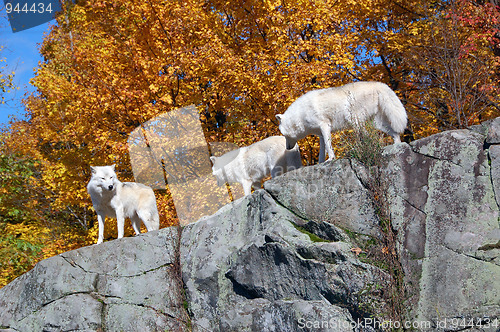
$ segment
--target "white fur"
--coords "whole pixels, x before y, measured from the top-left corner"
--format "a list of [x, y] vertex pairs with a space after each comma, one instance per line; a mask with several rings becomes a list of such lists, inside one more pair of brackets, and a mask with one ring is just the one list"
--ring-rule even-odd
[[98, 217], [99, 235], [97, 245], [103, 242], [105, 216], [108, 216], [117, 219], [118, 233], [118, 238], [124, 237], [124, 224], [125, 218], [130, 218], [134, 230], [136, 234], [140, 234], [140, 224], [141, 219], [148, 231], [159, 230], [159, 218], [155, 196], [151, 188], [143, 184], [132, 182], [120, 182], [117, 178], [115, 171], [115, 165], [110, 166], [99, 166], [91, 167], [92, 175], [87, 187], [87, 189], [91, 197], [93, 205]]
[[251, 194], [251, 187], [260, 188], [262, 179], [270, 175], [274, 177], [302, 166], [301, 161], [300, 153], [297, 145], [290, 150], [286, 150], [286, 139], [282, 136], [272, 136], [249, 146], [234, 150], [227, 153], [220, 157], [210, 157], [213, 164], [213, 173], [216, 177], [219, 186], [229, 183], [237, 182], [242, 184], [245, 196]]
[[335, 158], [331, 142], [331, 132], [352, 127], [358, 127], [367, 120], [373, 119], [375, 127], [393, 137], [395, 143], [400, 142], [399, 134], [403, 132], [407, 124], [407, 115], [403, 105], [395, 93], [385, 84], [378, 82], [357, 82], [338, 87], [315, 90], [306, 93], [293, 102], [284, 114], [277, 115], [280, 130], [287, 140], [287, 148], [293, 147], [297, 141], [311, 134], [320, 136], [320, 149], [319, 162], [323, 162], [325, 158], [325, 148], [328, 153], [328, 161]]

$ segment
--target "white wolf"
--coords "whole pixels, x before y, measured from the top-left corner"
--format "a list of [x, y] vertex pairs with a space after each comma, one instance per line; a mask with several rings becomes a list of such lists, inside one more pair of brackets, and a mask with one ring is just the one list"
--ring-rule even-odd
[[110, 166], [91, 166], [91, 170], [92, 176], [87, 186], [93, 205], [98, 217], [99, 235], [97, 245], [103, 242], [105, 216], [117, 218], [118, 238], [124, 237], [124, 224], [125, 218], [130, 218], [134, 230], [136, 234], [140, 234], [140, 224], [141, 219], [148, 231], [159, 230], [159, 218], [155, 196], [151, 188], [143, 184], [132, 182], [120, 182], [117, 178], [115, 171], [115, 165]]
[[400, 142], [399, 134], [403, 132], [407, 124], [407, 115], [404, 107], [395, 93], [386, 84], [378, 82], [355, 82], [343, 86], [311, 91], [303, 95], [290, 105], [284, 114], [277, 115], [280, 130], [287, 140], [287, 149], [293, 147], [298, 140], [312, 134], [320, 137], [320, 149], [319, 162], [323, 162], [325, 158], [325, 148], [328, 153], [328, 161], [335, 158], [331, 142], [331, 132], [351, 127], [358, 127], [368, 119], [373, 119], [376, 128], [393, 137], [395, 143]]
[[251, 187], [260, 188], [262, 179], [269, 175], [274, 177], [302, 166], [299, 148], [297, 144], [289, 150], [286, 149], [286, 139], [282, 136], [272, 136], [249, 146], [240, 148], [229, 152], [219, 157], [210, 156], [213, 166], [213, 173], [216, 177], [219, 186], [229, 183], [238, 182], [242, 184], [245, 196], [251, 194]]

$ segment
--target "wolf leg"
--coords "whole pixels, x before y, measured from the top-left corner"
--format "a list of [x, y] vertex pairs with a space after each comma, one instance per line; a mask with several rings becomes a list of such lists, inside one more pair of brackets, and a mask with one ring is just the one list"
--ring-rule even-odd
[[124, 234], [124, 216], [123, 207], [121, 207], [116, 209], [117, 228], [118, 230], [118, 239], [123, 238]]
[[[323, 161], [326, 156], [324, 155], [325, 149], [328, 154], [328, 159], [326, 160], [331, 160], [335, 159], [335, 155], [332, 147], [331, 140], [331, 130], [330, 126], [325, 124], [321, 126], [320, 131], [321, 129], [321, 135], [323, 139], [324, 148], [323, 155]], [[320, 146], [320, 155], [321, 153], [321, 145]], [[320, 143], [321, 144], [321, 140]]]
[[[138, 212], [138, 215], [140, 219], [138, 223], [139, 231], [140, 234], [140, 220], [143, 220], [142, 221], [146, 227], [148, 232], [151, 231], [160, 229], [159, 228], [159, 217], [156, 211], [156, 206], [153, 211], [153, 208], [151, 211], [147, 210], [142, 210]], [[157, 203], [153, 203], [151, 204], [155, 204]], [[136, 234], [138, 234], [137, 231]]]
[[398, 133], [393, 129], [389, 120], [386, 116], [377, 115], [374, 119], [374, 123], [375, 127], [376, 128], [387, 134], [393, 138], [394, 142], [395, 143], [399, 143], [401, 142], [400, 138], [400, 134]]
[[322, 135], [319, 136], [320, 142], [320, 147], [319, 158], [318, 163], [323, 163], [325, 160], [325, 144], [324, 139]]
[[97, 244], [99, 244], [103, 242], [104, 233], [105, 215], [105, 214], [97, 212], [98, 224], [98, 239]]
[[141, 219], [136, 215], [131, 218], [131, 223], [136, 235], [139, 235], [141, 233], [140, 229]]
[[242, 184], [244, 192], [245, 197], [246, 196], [251, 194], [252, 181], [248, 180], [242, 180], [241, 184]]

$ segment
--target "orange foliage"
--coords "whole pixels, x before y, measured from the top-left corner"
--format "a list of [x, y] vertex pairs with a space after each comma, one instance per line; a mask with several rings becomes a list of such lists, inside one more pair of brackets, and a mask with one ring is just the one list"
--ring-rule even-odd
[[[40, 49], [45, 60], [38, 66], [32, 83], [38, 91], [25, 100], [28, 121], [12, 123], [5, 143], [9, 151], [37, 160], [39, 173], [32, 185], [45, 195], [44, 217], [58, 221], [46, 224], [53, 237], [45, 251], [46, 255], [95, 242], [96, 226], [90, 227], [90, 220], [96, 220], [85, 187], [90, 175], [89, 165], [117, 164], [120, 180], [132, 180], [127, 142], [128, 134], [139, 125], [163, 113], [184, 106], [195, 105], [199, 111], [207, 141], [225, 141], [246, 145], [279, 133], [275, 115], [283, 112], [300, 95], [312, 89], [339, 85], [355, 80], [376, 80], [388, 83], [403, 101], [409, 114], [411, 130], [417, 138], [445, 129], [467, 126], [497, 115], [497, 82], [491, 71], [497, 60], [485, 39], [470, 40], [471, 32], [480, 32], [481, 27], [456, 18], [468, 1], [434, 1], [338, 0], [256, 1], [185, 0], [145, 1], [88, 0], [67, 3]], [[170, 194], [165, 191], [157, 191], [157, 199], [163, 227], [177, 223]], [[299, 142], [306, 164], [315, 164], [319, 146], [317, 139], [309, 137]], [[31, 208], [36, 209], [39, 204], [36, 200]], [[63, 223], [67, 228], [55, 227]]]

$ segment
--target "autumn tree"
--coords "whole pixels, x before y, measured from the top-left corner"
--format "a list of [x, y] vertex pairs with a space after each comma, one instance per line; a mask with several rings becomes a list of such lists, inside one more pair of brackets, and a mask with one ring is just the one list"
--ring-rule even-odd
[[[5, 94], [8, 93], [17, 88], [13, 82], [13, 77], [14, 79], [15, 72], [10, 70], [9, 69], [6, 58], [0, 58], [0, 104], [5, 104], [6, 101]], [[0, 53], [4, 52], [4, 47], [0, 45]], [[6, 15], [7, 14], [1, 14]]]
[[[160, 114], [191, 105], [198, 108], [207, 142], [224, 141], [245, 145], [279, 133], [275, 115], [283, 112], [299, 96], [312, 89], [341, 85], [355, 80], [376, 80], [388, 83], [401, 98], [409, 114], [411, 130], [417, 138], [446, 129], [464, 127], [497, 115], [496, 55], [490, 40], [482, 38], [489, 29], [466, 19], [479, 4], [471, 0], [441, 1], [416, 0], [411, 2], [379, 0], [357, 1], [316, 0], [280, 1], [158, 0], [136, 1], [88, 0], [64, 3], [62, 12], [39, 50], [45, 59], [36, 69], [36, 76], [31, 82], [38, 90], [25, 100], [27, 121], [13, 123], [4, 139], [9, 151], [36, 162], [36, 176], [32, 185], [47, 196], [45, 201], [32, 200], [55, 222], [48, 224], [53, 231], [56, 224], [68, 227], [54, 232], [60, 241], [50, 252], [95, 242], [96, 229], [91, 227], [91, 220], [95, 219], [85, 186], [90, 176], [90, 165], [116, 164], [121, 180], [132, 179], [127, 142], [128, 135], [137, 127]], [[156, 193], [163, 226], [174, 224], [176, 220], [171, 195], [166, 190]], [[306, 164], [316, 163], [319, 145], [317, 138], [309, 137], [299, 142]], [[72, 230], [79, 235], [80, 239], [68, 235]]]
[[[13, 80], [15, 72], [11, 71], [9, 73], [8, 67], [6, 63], [6, 59], [2, 58], [1, 60], [0, 58], [0, 103], [5, 105], [6, 101], [5, 94], [10, 92], [16, 88], [13, 82]], [[2, 49], [3, 48], [0, 48], [0, 53]]]
[[227, 140], [240, 144], [248, 144], [278, 132], [274, 115], [284, 110], [296, 97], [308, 90], [350, 80], [348, 69], [354, 66], [354, 54], [345, 51], [354, 41], [355, 32], [341, 31], [341, 24], [350, 13], [335, 2], [312, 3], [308, 2], [280, 5], [255, 1], [236, 6], [225, 2], [134, 2], [90, 1], [80, 4], [68, 5], [42, 46], [41, 52], [46, 60], [38, 69], [33, 83], [39, 91], [25, 101], [30, 121], [17, 124], [16, 132], [33, 140], [28, 145], [25, 138], [11, 142], [21, 151], [41, 161], [45, 186], [54, 193], [52, 206], [57, 209], [71, 208], [81, 212], [90, 204], [84, 187], [90, 164], [117, 163], [125, 178], [130, 176], [126, 142], [127, 136], [138, 125], [155, 116], [179, 107], [194, 104], [199, 108], [209, 141]]
[[[5, 153], [7, 151], [0, 151], [0, 232], [0, 287], [11, 281], [14, 277], [29, 270], [41, 257], [41, 250], [43, 243], [39, 236], [43, 231], [43, 227], [32, 218], [30, 206], [33, 196], [29, 191], [29, 182], [34, 173], [35, 168], [33, 162], [19, 156]], [[0, 148], [4, 146], [0, 142]]]
[[500, 114], [497, 105], [498, 85], [494, 73], [498, 65], [491, 44], [493, 30], [484, 29], [464, 19], [474, 2], [467, 0], [441, 1], [401, 3], [396, 4], [397, 9], [380, 27], [377, 22], [370, 25], [370, 30], [383, 30], [385, 38], [368, 43], [367, 49], [379, 57], [373, 57], [373, 64], [368, 71], [370, 77], [388, 77], [391, 87], [398, 91], [409, 113], [410, 125], [416, 138], [425, 136], [444, 130], [464, 128]]

